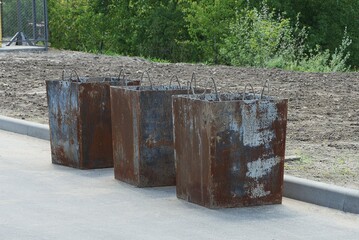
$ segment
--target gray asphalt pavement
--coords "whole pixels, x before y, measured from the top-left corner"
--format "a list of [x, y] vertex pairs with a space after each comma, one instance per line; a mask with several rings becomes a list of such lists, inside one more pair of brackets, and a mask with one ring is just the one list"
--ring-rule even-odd
[[123, 239], [253, 239], [346, 239], [359, 240], [359, 215], [347, 213], [285, 198], [282, 205], [232, 209], [211, 210], [176, 199], [174, 187], [152, 188], [141, 189], [116, 181], [113, 176], [113, 169], [93, 170], [79, 170], [51, 164], [50, 145], [48, 141], [8, 132], [0, 131], [0, 240], [13, 239]]

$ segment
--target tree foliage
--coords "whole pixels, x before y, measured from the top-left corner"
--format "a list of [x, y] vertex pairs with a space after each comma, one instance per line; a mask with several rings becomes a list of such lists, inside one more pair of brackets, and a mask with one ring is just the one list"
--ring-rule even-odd
[[188, 1], [187, 9], [183, 9], [186, 13], [185, 18], [189, 34], [191, 38], [192, 43], [198, 47], [203, 54], [203, 60], [208, 62], [219, 63], [224, 62], [220, 57], [219, 50], [221, 45], [223, 44], [224, 37], [229, 31], [231, 21], [235, 18], [236, 14], [242, 6], [244, 1], [240, 0], [212, 0], [210, 1]]
[[[326, 49], [333, 51], [341, 44], [343, 37], [345, 27], [347, 32], [353, 42], [348, 48], [348, 51], [352, 53], [359, 53], [359, 0], [327, 0], [323, 1], [319, 0], [266, 0], [268, 6], [277, 10], [277, 12], [286, 12], [287, 18], [294, 19], [300, 12], [300, 23], [303, 25], [308, 27], [308, 44], [311, 48], [315, 48], [318, 44], [322, 49]], [[351, 65], [359, 67], [359, 54], [352, 54], [348, 60]], [[258, 7], [262, 4], [263, 0], [249, 0], [250, 7]]]
[[[323, 1], [315, 0], [304, 0], [299, 2], [294, 0], [268, 0], [264, 3], [266, 9], [262, 8], [264, 0], [111, 0], [49, 0], [50, 35], [52, 47], [86, 51], [114, 53], [128, 55], [134, 55], [166, 60], [174, 62], [203, 62], [221, 64], [229, 64], [258, 66], [289, 67], [282, 64], [290, 58], [294, 69], [305, 70], [305, 62], [316, 61], [321, 64], [326, 64], [325, 70], [337, 71], [346, 69], [346, 67], [334, 67], [333, 62], [345, 64], [347, 60], [354, 66], [359, 66], [359, 55], [354, 54], [348, 55], [347, 50], [354, 53], [359, 51], [359, 14], [355, 9], [359, 9], [359, 2], [347, 0], [338, 1], [334, 0]], [[330, 70], [327, 66], [333, 66]], [[347, 32], [344, 37], [345, 28]]]
[[315, 48], [311, 48], [306, 44], [308, 35], [305, 27], [300, 28], [298, 20], [292, 27], [290, 19], [283, 17], [283, 14], [276, 14], [272, 9], [271, 11], [265, 3], [260, 9], [254, 8], [246, 8], [241, 11], [237, 20], [232, 23], [229, 34], [225, 39], [221, 52], [228, 60], [231, 65], [246, 66], [269, 67], [278, 67], [291, 70], [314, 71], [324, 72], [335, 71], [347, 71], [345, 63], [351, 55], [346, 51], [352, 42], [345, 31], [343, 39], [339, 47], [332, 53], [328, 50], [321, 50], [320, 45]]

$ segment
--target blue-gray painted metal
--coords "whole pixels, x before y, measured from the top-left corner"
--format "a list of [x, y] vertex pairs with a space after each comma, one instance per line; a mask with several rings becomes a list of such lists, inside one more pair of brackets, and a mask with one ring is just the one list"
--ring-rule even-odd
[[80, 168], [80, 157], [79, 134], [79, 116], [80, 112], [79, 107], [79, 84], [73, 83], [70, 81], [47, 81], [47, 90], [49, 114], [49, 121], [51, 141], [51, 145], [52, 159], [53, 163], [57, 163], [69, 166]]
[[110, 85], [139, 84], [139, 81], [129, 81], [124, 79], [114, 78], [92, 78], [76, 77], [76, 80], [46, 81], [48, 102], [50, 134], [52, 158], [53, 163], [84, 169], [111, 167], [113, 166], [112, 148], [112, 135], [110, 97]]

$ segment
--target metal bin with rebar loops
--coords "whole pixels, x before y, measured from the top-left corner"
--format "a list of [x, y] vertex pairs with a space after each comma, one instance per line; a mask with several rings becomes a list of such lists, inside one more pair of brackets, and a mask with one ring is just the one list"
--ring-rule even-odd
[[177, 197], [209, 208], [238, 207], [281, 203], [282, 196], [287, 116], [287, 100], [266, 96], [236, 94], [227, 94], [185, 95], [173, 97], [174, 146], [175, 150], [176, 172], [176, 185]]
[[112, 126], [114, 161], [114, 170], [115, 178], [138, 187], [147, 187], [175, 185], [175, 172], [173, 142], [172, 101], [172, 95], [184, 94], [188, 94], [188, 87], [174, 86], [170, 85], [166, 86], [154, 86], [149, 86], [111, 87], [111, 100]]
[[73, 79], [69, 79], [46, 81], [46, 85], [49, 115], [50, 136], [52, 161], [53, 163], [82, 169], [89, 169], [113, 167], [112, 136], [110, 105], [110, 85], [138, 85], [140, 81], [131, 81], [124, 78], [112, 77], [95, 77], [91, 78], [85, 77], [78, 77]]

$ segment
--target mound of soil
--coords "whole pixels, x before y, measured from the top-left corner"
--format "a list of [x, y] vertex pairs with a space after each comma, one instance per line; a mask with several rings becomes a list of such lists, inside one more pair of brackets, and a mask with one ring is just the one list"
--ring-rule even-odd
[[243, 91], [245, 83], [251, 83], [256, 92], [261, 92], [265, 79], [270, 81], [270, 95], [289, 99], [288, 122], [286, 149], [286, 155], [298, 155], [302, 159], [298, 161], [286, 162], [286, 173], [296, 176], [352, 188], [359, 189], [359, 72], [347, 73], [306, 73], [286, 71], [278, 69], [245, 68], [222, 66], [210, 66], [201, 64], [167, 63], [154, 63], [141, 58], [99, 55], [79, 52], [52, 50], [47, 52], [0, 52], [0, 114], [8, 116], [46, 124], [48, 120], [45, 80], [61, 79], [63, 70], [75, 69], [79, 76], [118, 76], [121, 69], [125, 69], [126, 75], [132, 79], [139, 79], [143, 70], [148, 70], [154, 84], [168, 84], [172, 75], [177, 75], [183, 85], [190, 80], [192, 73], [196, 73], [198, 86], [207, 86], [210, 77], [214, 77], [217, 81], [218, 88], [221, 92], [236, 91]]

